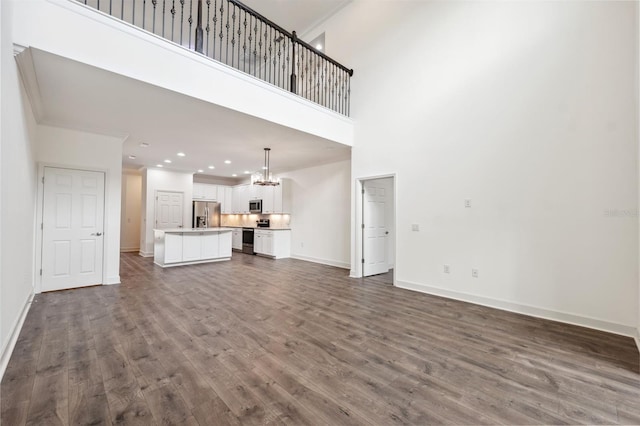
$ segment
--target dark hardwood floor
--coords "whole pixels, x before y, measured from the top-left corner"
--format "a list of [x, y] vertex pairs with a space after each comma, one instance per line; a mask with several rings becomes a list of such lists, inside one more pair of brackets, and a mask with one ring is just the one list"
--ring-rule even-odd
[[346, 270], [289, 259], [276, 261], [239, 254], [228, 262], [164, 269], [153, 266], [152, 260], [125, 253], [121, 261], [122, 285], [86, 288], [38, 295], [35, 299], [1, 385], [1, 425], [110, 424], [185, 424], [189, 425], [238, 424], [374, 424], [640, 424], [640, 359], [632, 339], [394, 288], [388, 276], [350, 280]]

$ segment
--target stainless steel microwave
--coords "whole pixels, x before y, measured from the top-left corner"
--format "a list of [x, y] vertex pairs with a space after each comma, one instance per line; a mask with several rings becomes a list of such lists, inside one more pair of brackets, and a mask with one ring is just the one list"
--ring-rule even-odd
[[262, 213], [262, 200], [250, 200], [249, 203], [249, 209], [250, 213], [258, 213], [258, 214]]

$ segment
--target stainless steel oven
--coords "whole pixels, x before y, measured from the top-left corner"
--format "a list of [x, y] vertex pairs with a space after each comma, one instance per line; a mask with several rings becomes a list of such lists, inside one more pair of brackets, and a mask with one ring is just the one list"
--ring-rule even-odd
[[242, 228], [242, 242], [243, 240], [242, 248], [242, 252], [248, 254], [254, 254], [254, 228]]

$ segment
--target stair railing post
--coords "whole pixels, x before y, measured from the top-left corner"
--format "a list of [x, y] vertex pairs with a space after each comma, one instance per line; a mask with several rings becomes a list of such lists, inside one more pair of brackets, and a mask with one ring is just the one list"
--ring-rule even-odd
[[197, 9], [197, 18], [195, 34], [195, 50], [199, 53], [203, 53], [203, 38], [202, 15], [202, 0], [198, 0]]
[[296, 64], [296, 57], [295, 50], [297, 39], [296, 31], [292, 31], [292, 43], [291, 41], [292, 48], [292, 55], [290, 83], [290, 91], [295, 94], [297, 91], [297, 86], [295, 70]]

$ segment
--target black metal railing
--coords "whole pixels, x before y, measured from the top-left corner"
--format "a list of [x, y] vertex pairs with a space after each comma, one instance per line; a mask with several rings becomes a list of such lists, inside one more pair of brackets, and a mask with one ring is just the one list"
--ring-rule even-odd
[[354, 72], [298, 38], [295, 31], [290, 33], [237, 0], [76, 0], [82, 3], [223, 63], [347, 116], [350, 112], [350, 80]]

